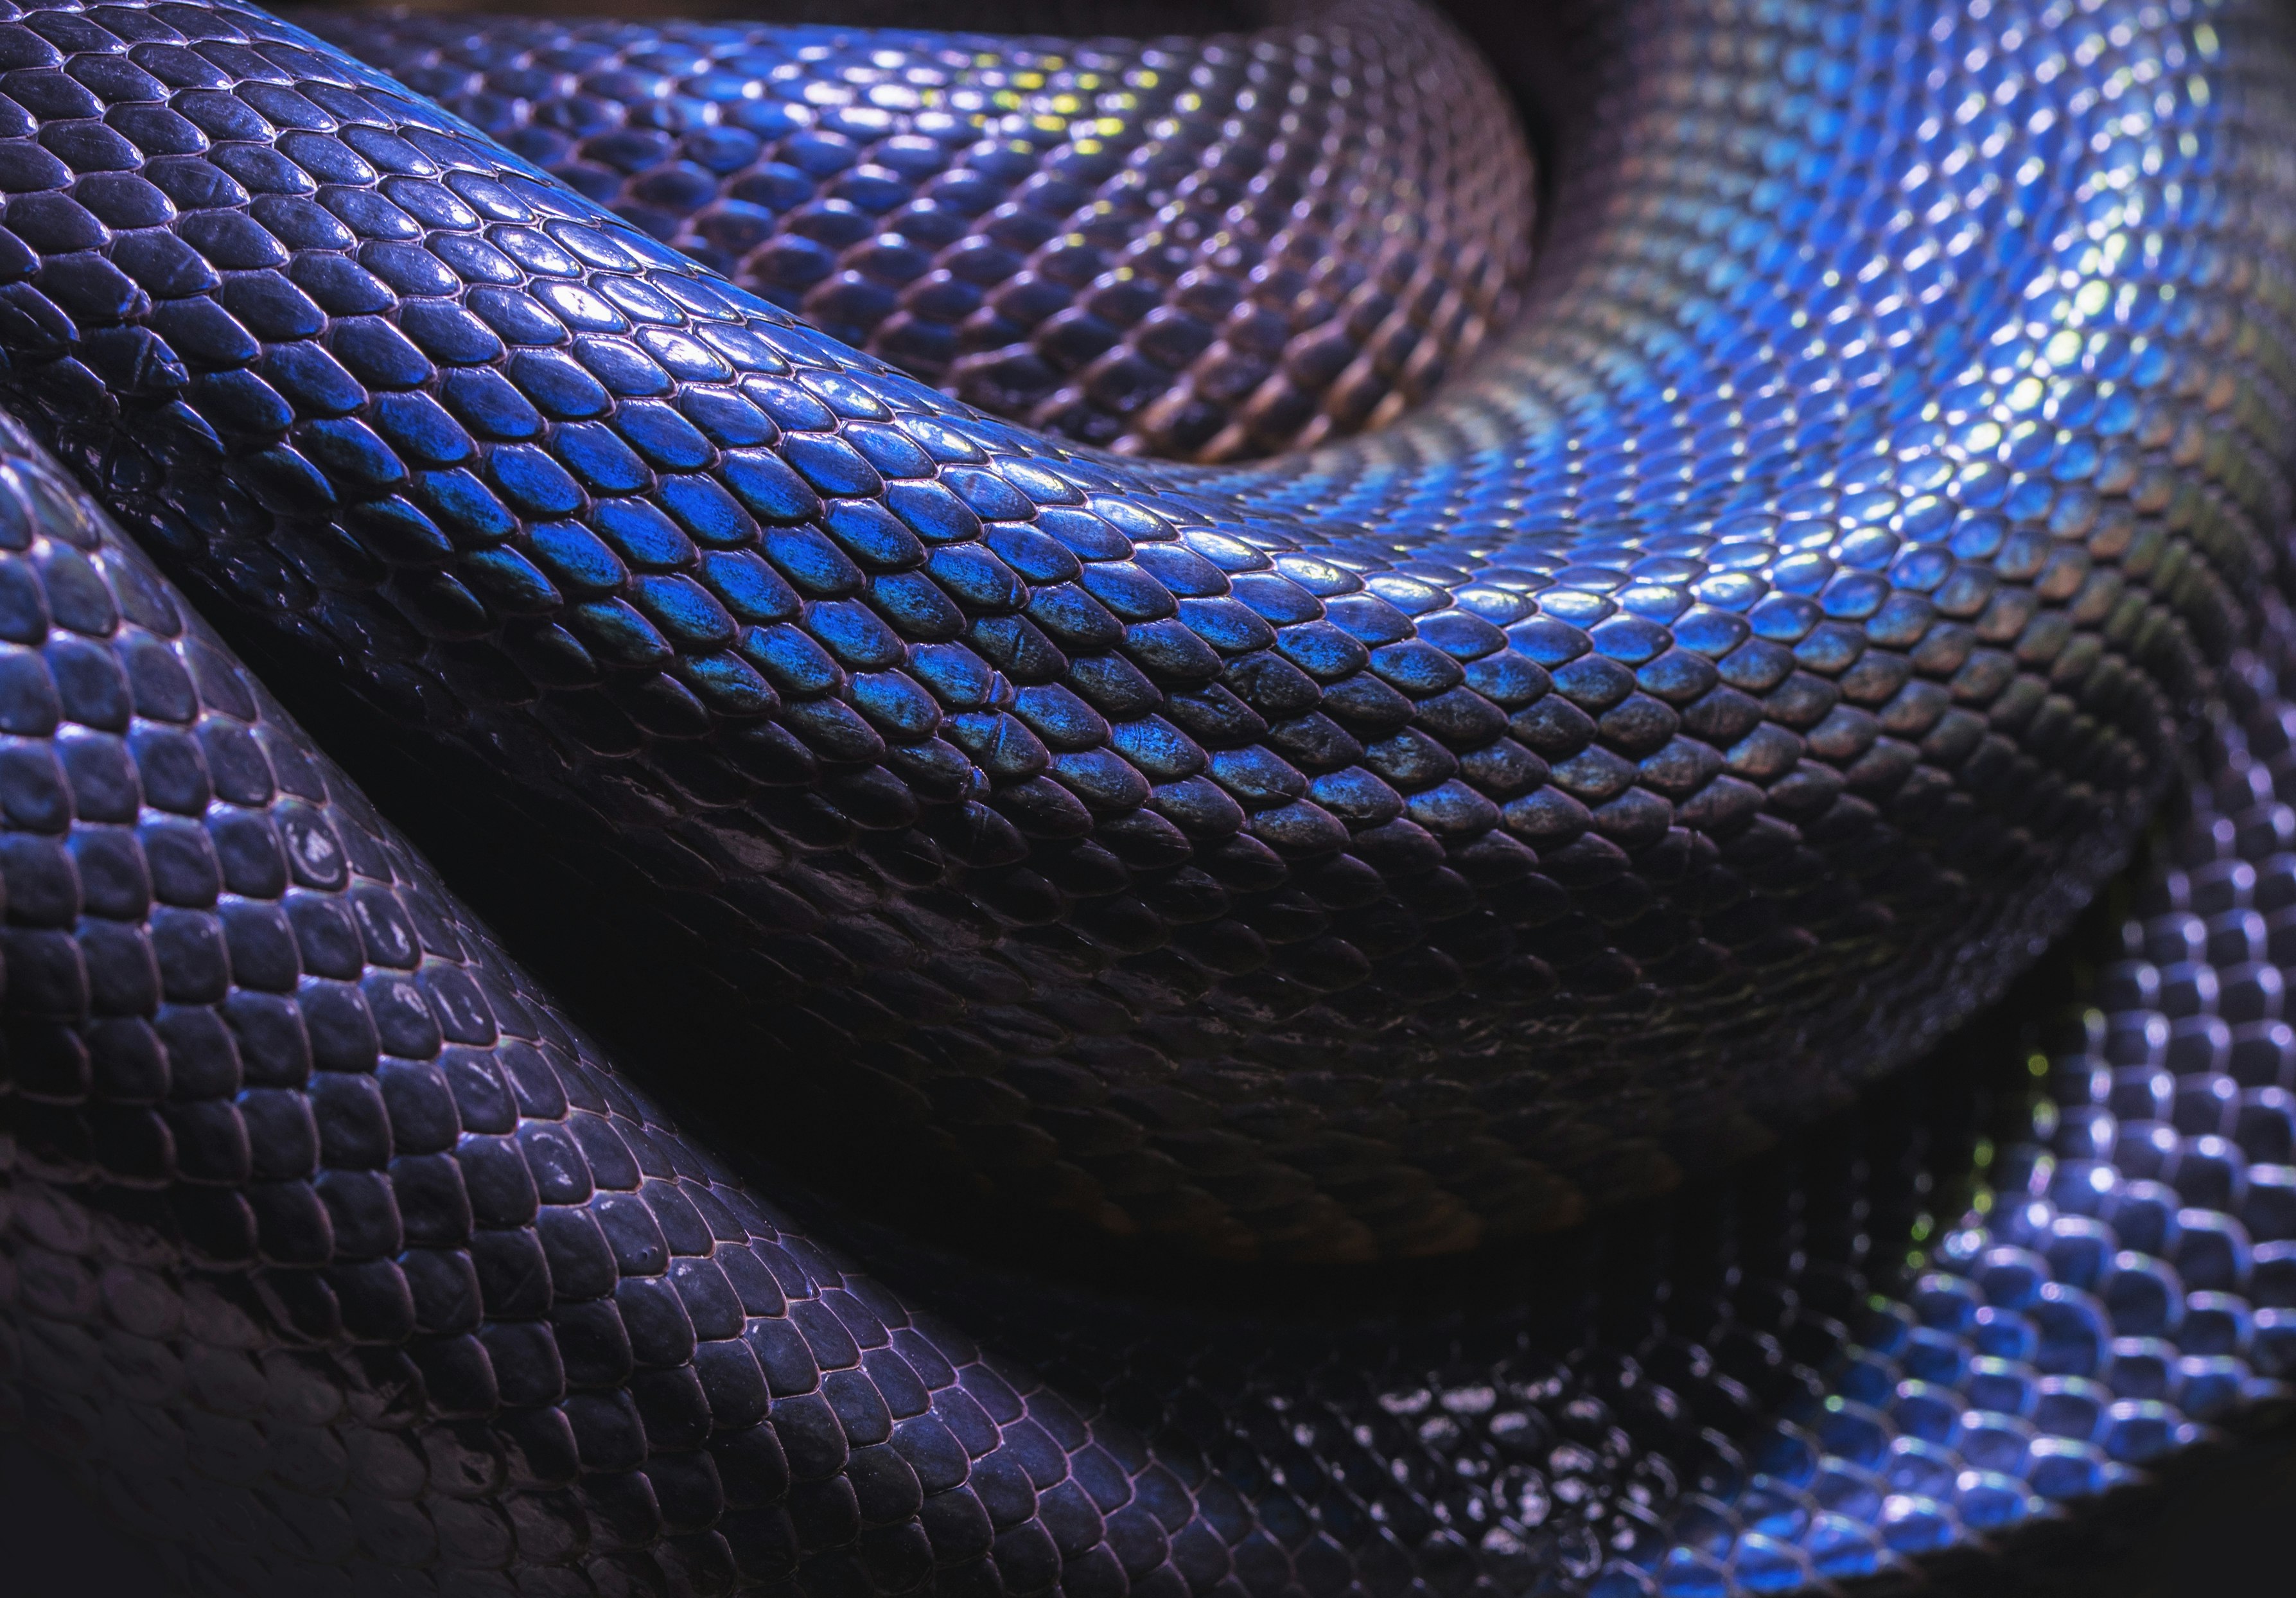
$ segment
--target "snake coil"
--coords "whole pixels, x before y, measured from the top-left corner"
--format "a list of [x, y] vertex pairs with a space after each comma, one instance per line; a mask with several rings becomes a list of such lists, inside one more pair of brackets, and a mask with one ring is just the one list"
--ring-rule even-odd
[[[908, 29], [329, 17], [331, 44], [232, 0], [0, 4], [0, 1408], [195, 1591], [384, 1594], [1725, 1594], [1810, 1588], [1997, 1547], [2273, 1411], [2296, 1356], [2296, 747], [2287, 538], [2296, 492], [2296, 105], [2287, 21], [2261, 4], [1636, 0], [1548, 39], [1545, 196], [1500, 86], [1458, 34], [1408, 0], [1275, 7], [1255, 30], [1078, 44]], [[2014, 1016], [2006, 1075], [1965, 1032], [2128, 861], [2162, 796], [2165, 819], [2065, 1005]], [[329, 727], [576, 1009], [529, 978], [258, 679]], [[1046, 1282], [1087, 1251], [1118, 1288]]]

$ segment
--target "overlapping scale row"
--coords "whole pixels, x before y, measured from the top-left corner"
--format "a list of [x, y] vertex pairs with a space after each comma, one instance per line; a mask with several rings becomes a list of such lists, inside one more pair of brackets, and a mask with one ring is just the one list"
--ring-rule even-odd
[[[1215, 1460], [1226, 1427], [1132, 1429], [1095, 1393], [1064, 1397], [828, 1253], [653, 1110], [512, 965], [134, 549], [14, 431], [0, 446], [0, 873], [5, 887], [6, 1204], [0, 1215], [0, 1420], [68, 1464], [124, 1529], [167, 1547], [172, 1576], [200, 1593], [588, 1593], [1226, 1590], [1289, 1557], [1264, 1528], [1311, 1515], [1303, 1500]], [[1338, 1516], [1309, 1563], [1408, 1584], [1432, 1523], [1388, 1527]], [[1374, 1480], [1436, 1479], [1444, 1451], [1402, 1428], [1358, 1455]], [[1609, 1436], [1572, 1381], [1540, 1375], [1574, 1435]], [[1267, 1430], [1267, 1403], [1231, 1418]]]
[[1512, 320], [1529, 250], [1530, 168], [1504, 97], [1474, 53], [1420, 12], [1358, 0], [1252, 34], [1092, 42], [829, 28], [581, 22], [540, 30], [522, 19], [364, 13], [312, 19], [322, 32], [634, 224], [847, 343], [868, 350], [990, 412], [1088, 443], [1168, 456], [1232, 459], [1298, 447], [1393, 420]]
[[[2284, 697], [2292, 637], [2283, 612], [2264, 656], [2244, 656], [2227, 686], [2234, 709], [2204, 733], [2204, 784], [2181, 802], [2170, 837], [2132, 884], [2142, 913], [2117, 930], [2123, 962], [2103, 967], [2070, 1012], [2027, 1028], [2031, 1053], [1980, 1078], [2011, 1105], [2030, 1076], [2032, 1130], [2005, 1124], [1999, 1149], [1960, 1087], [1915, 1081], [1788, 1149], [1779, 1168], [1690, 1195], [1670, 1220], [1608, 1239], [1593, 1328], [1557, 1367], [1562, 1415], [1612, 1428], [1607, 1453], [1546, 1404], [1522, 1422], [1527, 1391], [1459, 1362], [1375, 1392], [1349, 1384], [1380, 1356], [1333, 1360], [1270, 1334], [1222, 1328], [1271, 1386], [1293, 1364], [1323, 1369], [1314, 1400], [1286, 1400], [1297, 1430], [1268, 1443], [1284, 1483], [1348, 1479], [1347, 1415], [1399, 1417], [1455, 1448], [1433, 1513], [1477, 1541], [1501, 1590], [1587, 1592], [1602, 1598], [1731, 1598], [1917, 1573], [1942, 1558], [1986, 1550], [1996, 1584], [2034, 1533], [2086, 1512], [2085, 1501], [2127, 1489], [2266, 1404], [2286, 1408], [2296, 1356], [2296, 1035], [2283, 1018], [2288, 910], [2296, 900], [2296, 728]], [[1184, 1411], [1205, 1335], [1154, 1323], [1118, 1338], [1128, 1381]], [[2028, 1555], [2053, 1590], [2082, 1591], [2126, 1538], [2087, 1556], [2062, 1535]], [[1104, 1348], [1037, 1355], [1045, 1369], [1095, 1384], [1112, 1381]], [[1596, 1506], [1578, 1523], [1547, 1520], [1563, 1501]], [[1485, 1318], [1458, 1327], [1463, 1347], [1496, 1330]], [[1644, 1272], [1660, 1287], [1650, 1305], [1630, 1285]], [[1964, 1171], [1975, 1202], [1954, 1219]]]
[[[562, 808], [507, 847], [598, 881], [621, 903], [592, 940], [711, 1018], [733, 1077], [870, 1108], [781, 1129], [851, 1173], [895, 1163], [939, 1192], [1226, 1255], [1334, 1259], [1449, 1250], [1554, 1224], [1718, 1160], [1913, 1053], [2001, 984], [2115, 859], [2166, 768], [2169, 720], [2250, 625], [2265, 532], [2286, 517], [2290, 144], [2279, 38], [2261, 17], [2132, 8], [1944, 14], [1884, 4], [1609, 15], [1589, 76], [1599, 105], [1553, 227], [1570, 243], [1518, 340], [1428, 420], [1244, 475], [1072, 454], [964, 407], [790, 321], [291, 29], [228, 4], [28, 8], [0, 38], [17, 135], [0, 143], [9, 248], [0, 388], [186, 578]], [[2054, 40], [2076, 16], [2095, 34], [2077, 72]]]
[[[12, 432], [0, 479], [0, 697], [9, 1147], [4, 1359], [9, 1421], [88, 1469], [129, 1529], [177, 1539], [199, 1585], [235, 1592], [336, 1590], [350, 1564], [416, 1571], [529, 1569], [534, 1592], [590, 1591], [586, 1565], [611, 1589], [619, 1562], [718, 1590], [732, 1573], [777, 1574], [834, 1545], [879, 1583], [910, 1586], [966, 1545], [982, 1557], [995, 1531], [979, 1493], [1003, 1471], [996, 1526], [1010, 1530], [1031, 1475], [1063, 1476], [1075, 1416], [993, 1373], [972, 1347], [821, 1252], [652, 1111], [534, 992], [150, 567]], [[918, 1518], [924, 1485], [957, 1488], [928, 1537]], [[1096, 1487], [1138, 1474], [1095, 1454]]]
[[[2277, 116], [2268, 19], [2207, 4], [2151, 14], [2200, 32], [2150, 32], [2133, 12], [2065, 2], [1987, 4], [1981, 12], [1767, 11], [1590, 25], [1603, 38], [1561, 126], [1552, 243], [1569, 264], [1541, 275], [1521, 332], [1457, 390], [1391, 432], [1250, 473], [1255, 504], [1327, 508], [1380, 525], [1417, 515], [1472, 529], [1529, 524], [1633, 531], [1658, 513], [1699, 520], [1739, 512], [1782, 513], [1781, 487], [1949, 500], [2017, 514], [2019, 472], [2126, 495], [2133, 449], [2177, 431], [2169, 397], [2218, 386], [2206, 414], [2250, 417], [2207, 475], [2271, 498], [2273, 431], [2289, 403], [2284, 356], [2271, 352], [2251, 372], [2230, 349], [2234, 325], [2285, 323], [2287, 289], [2269, 243], [2285, 225], [2276, 201], [2224, 209], [2238, 171], [2276, 172], [2276, 156], [2234, 152]], [[1835, 478], [1788, 465], [1816, 453]]]
[[1660, 1594], [1791, 1591], [2010, 1533], [2185, 1446], [2296, 1369], [2295, 1035], [2254, 1004], [2280, 983], [2269, 946], [2291, 891], [2292, 715], [2276, 690], [2208, 748], [2217, 791], [2203, 791], [2115, 967], [2052, 1070], [2042, 1144], [1979, 1156], [1981, 1208], [1906, 1268], [1894, 1252], [1949, 1201], [1986, 1124], [1966, 1071], [1922, 1074], [1780, 1160], [1612, 1233], [1592, 1271], [1564, 1259], [1495, 1284], [1503, 1309], [1249, 1318], [1103, 1302], [940, 1262], [946, 1319], [858, 1274], [666, 1119], [539, 994], [131, 546], [17, 433], [0, 452], [0, 883], [5, 883], [6, 1207], [0, 1213], [0, 1410], [197, 1594], [1416, 1593]]
[[1734, 1495], [1692, 1499], [1672, 1526], [1680, 1542], [1652, 1573], [1613, 1582], [1615, 1591], [1684, 1594], [1777, 1590], [1782, 1570], [1837, 1579], [1866, 1576], [1978, 1542], [1992, 1543], [2135, 1480], [2267, 1400], [2284, 1405], [2296, 1368], [2296, 1035], [2281, 1017], [2289, 950], [2271, 948], [2296, 881], [2296, 787], [2283, 642], [2270, 668], [2251, 660], [2203, 763], [2208, 775], [2158, 861], [2135, 881], [2142, 913], [2120, 929], [2124, 960], [2101, 971], [2085, 1005], [2038, 1033], [2030, 1066], [2041, 1094], [2031, 1135], [1993, 1156], [1978, 1207], [1912, 1260], [1902, 1284], [1848, 1316], [1820, 1390], [1799, 1396], [1742, 1449], [1756, 1471]]

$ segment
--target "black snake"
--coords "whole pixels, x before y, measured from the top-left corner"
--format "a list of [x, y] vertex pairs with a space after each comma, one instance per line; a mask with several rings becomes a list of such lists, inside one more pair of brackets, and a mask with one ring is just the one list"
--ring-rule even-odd
[[[1056, 17], [1196, 32], [1089, 42], [914, 30], [915, 9], [808, 27], [307, 16], [372, 67], [250, 6], [12, 5], [0, 45], [0, 865], [5, 1051], [0, 1408], [196, 1591], [514, 1594], [1733, 1594], [1967, 1564], [2272, 1409], [2296, 1363], [2296, 727], [2286, 589], [2296, 427], [2296, 93], [2287, 18], [2261, 4], [1642, 0], [1487, 30], [1540, 122], [1540, 166], [1466, 40], [1409, 0]], [[270, 695], [313, 719], [554, 987], [530, 979]], [[2160, 807], [2161, 821], [2112, 907], [2066, 937]], [[1956, 1033], [2056, 941], [2019, 1003]]]

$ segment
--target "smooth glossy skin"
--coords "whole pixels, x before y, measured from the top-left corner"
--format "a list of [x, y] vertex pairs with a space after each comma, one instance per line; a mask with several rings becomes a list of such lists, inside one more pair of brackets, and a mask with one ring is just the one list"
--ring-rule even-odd
[[1505, 1310], [1257, 1317], [1092, 1300], [888, 1247], [901, 1289], [873, 1287], [650, 1108], [495, 947], [28, 438], [11, 436], [0, 494], [10, 1262], [0, 1373], [25, 1423], [208, 1591], [861, 1592], [1782, 1591], [1970, 1543], [2114, 1485], [2256, 1403], [2296, 1361], [2296, 1038], [2280, 1017], [2296, 878], [2278, 537], [2287, 520], [2289, 135], [2282, 39], [2237, 8], [1848, 20], [1792, 11], [1622, 22], [1563, 154], [1553, 251], [1518, 339], [1425, 415], [1334, 452], [1206, 472], [1062, 454], [790, 325], [254, 12], [171, 4], [38, 12], [0, 36], [28, 131], [0, 149], [14, 278], [0, 290], [0, 391], [224, 617], [268, 620], [382, 701], [587, 815], [545, 847], [624, 842], [634, 897], [686, 928], [648, 966], [718, 960], [785, 1044], [840, 1033], [833, 1091], [898, 1069], [915, 1120], [861, 1119], [856, 1145], [890, 1164], [927, 1149], [1170, 1247], [1316, 1259], [1456, 1250], [1649, 1187], [1883, 1070], [2007, 978], [2120, 853], [2151, 793], [2198, 776], [2083, 1020], [2044, 1042], [2038, 1140], [1993, 1147], [1951, 1073], [1614, 1234], [1580, 1269], [1480, 1262]]

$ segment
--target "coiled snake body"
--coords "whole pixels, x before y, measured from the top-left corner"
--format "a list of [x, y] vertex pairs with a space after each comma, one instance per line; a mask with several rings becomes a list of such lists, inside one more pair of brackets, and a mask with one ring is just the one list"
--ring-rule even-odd
[[[0, 29], [0, 788], [8, 1138], [0, 1372], [15, 1420], [201, 1591], [449, 1593], [1786, 1592], [1996, 1545], [2267, 1410], [2296, 1359], [2296, 852], [2285, 582], [2296, 367], [2296, 134], [2284, 20], [2243, 4], [1629, 4], [1557, 30], [1542, 258], [1526, 271], [1533, 172], [1497, 86], [1444, 22], [1398, 0], [1281, 14], [1258, 32], [1075, 45], [910, 31], [333, 18], [341, 42], [447, 109], [259, 11], [205, 4], [16, 5]], [[676, 1131], [327, 761], [168, 578], [417, 810], [480, 897], [690, 1123]], [[2126, 859], [2162, 794], [2165, 821], [2069, 1011], [2013, 1014], [2008, 1078], [1970, 1036], [1897, 1078], [2030, 964]]]

